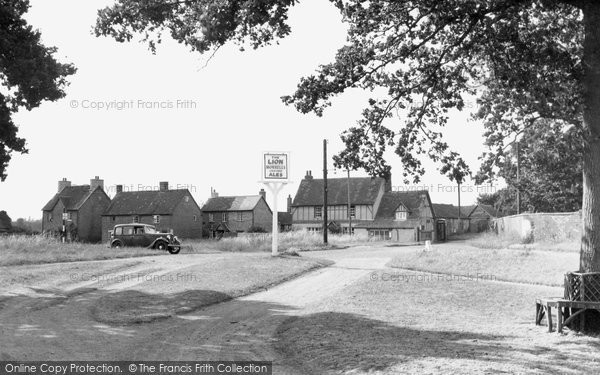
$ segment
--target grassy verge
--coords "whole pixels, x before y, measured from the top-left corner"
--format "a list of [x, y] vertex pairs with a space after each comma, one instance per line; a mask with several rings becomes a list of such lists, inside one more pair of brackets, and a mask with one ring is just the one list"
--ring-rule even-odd
[[[323, 246], [322, 234], [303, 231], [292, 231], [279, 234], [279, 251], [293, 250], [304, 251], [329, 249], [369, 243], [368, 237], [330, 234], [328, 238], [329, 246]], [[270, 234], [249, 234], [231, 238], [226, 238], [219, 240], [192, 240], [189, 243], [195, 252], [201, 249], [231, 252], [266, 252], [271, 251], [271, 241], [272, 239]]]
[[331, 264], [331, 262], [308, 258], [292, 257], [273, 257], [261, 254], [225, 254], [204, 263], [161, 276], [165, 282], [157, 283], [149, 282], [121, 292], [105, 294], [97, 300], [92, 309], [92, 315], [98, 322], [123, 325], [147, 322], [197, 310], [211, 305], [256, 292], [292, 279], [305, 273]]
[[4, 237], [0, 237], [0, 266], [36, 264], [79, 261], [102, 260], [145, 256], [164, 255], [169, 253], [150, 249], [140, 248], [115, 249], [109, 248], [104, 244], [64, 243], [52, 238], [48, 238], [41, 236], [8, 236]]
[[485, 275], [492, 279], [503, 281], [508, 281], [553, 286], [562, 286], [564, 273], [578, 269], [579, 255], [574, 253], [533, 251], [529, 249], [481, 249], [465, 246], [448, 244], [436, 246], [430, 251], [418, 251], [402, 254], [395, 258], [389, 263], [390, 267], [457, 275], [468, 275], [472, 276]]
[[580, 242], [578, 241], [555, 243], [540, 242], [538, 243], [525, 243], [527, 242], [515, 235], [507, 234], [498, 235], [492, 232], [485, 232], [480, 234], [465, 236], [464, 240], [467, 245], [483, 249], [505, 249], [511, 247], [546, 251], [567, 252], [579, 252], [580, 248]]

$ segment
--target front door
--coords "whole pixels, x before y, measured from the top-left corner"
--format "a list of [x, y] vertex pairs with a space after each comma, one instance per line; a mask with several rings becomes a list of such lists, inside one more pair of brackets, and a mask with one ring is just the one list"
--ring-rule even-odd
[[445, 220], [438, 220], [436, 224], [437, 241], [442, 242], [446, 241], [446, 224]]

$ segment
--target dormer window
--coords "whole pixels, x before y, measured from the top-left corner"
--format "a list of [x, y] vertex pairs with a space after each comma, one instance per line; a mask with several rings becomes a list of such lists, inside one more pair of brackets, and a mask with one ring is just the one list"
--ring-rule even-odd
[[408, 213], [405, 206], [401, 205], [397, 208], [397, 209], [395, 213], [395, 220], [398, 221], [406, 221], [408, 218]]

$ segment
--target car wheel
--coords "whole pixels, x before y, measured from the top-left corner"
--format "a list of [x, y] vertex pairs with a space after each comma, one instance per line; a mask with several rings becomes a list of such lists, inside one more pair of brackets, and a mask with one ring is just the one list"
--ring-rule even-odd
[[164, 241], [160, 241], [155, 244], [154, 248], [158, 250], [165, 250], [167, 249], [167, 245]]
[[117, 240], [118, 241], [114, 241], [111, 243], [111, 247], [113, 248], [117, 248], [118, 249], [123, 247], [123, 243], [122, 242]]
[[179, 253], [181, 248], [179, 246], [175, 246], [170, 248], [168, 249], [170, 250], [168, 250], [170, 254], [177, 254]]

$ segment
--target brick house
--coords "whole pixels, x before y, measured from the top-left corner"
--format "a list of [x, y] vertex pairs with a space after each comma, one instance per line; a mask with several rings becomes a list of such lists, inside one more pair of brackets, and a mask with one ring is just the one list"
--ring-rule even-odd
[[429, 194], [425, 189], [418, 191], [395, 191], [385, 192], [382, 198], [375, 216], [374, 220], [360, 223], [355, 226], [355, 233], [360, 233], [360, 231], [367, 231], [369, 237], [384, 240], [391, 240], [395, 242], [420, 242], [428, 240], [435, 240], [434, 226], [435, 224], [434, 214]]
[[116, 224], [139, 223], [154, 225], [157, 230], [167, 232], [171, 231], [180, 238], [200, 238], [202, 234], [201, 218], [202, 214], [200, 208], [192, 196], [188, 189], [169, 190], [168, 182], [159, 182], [160, 190], [142, 191], [123, 191], [122, 185], [116, 185], [116, 194], [110, 205], [102, 215], [102, 242], [108, 241], [110, 232]]
[[[348, 185], [350, 188], [350, 211], [353, 227], [361, 222], [368, 222], [373, 221], [384, 193], [391, 190], [391, 184], [382, 178], [360, 177], [356, 178], [334, 178], [328, 179], [328, 217], [330, 230], [347, 233], [349, 228], [348, 207]], [[323, 215], [323, 193], [324, 183], [323, 179], [314, 179], [310, 170], [306, 174], [300, 184], [291, 206], [292, 222], [293, 229], [304, 229], [310, 231], [322, 231]]]
[[88, 242], [99, 242], [102, 237], [102, 228], [101, 215], [112, 202], [104, 190], [104, 181], [97, 176], [90, 180], [90, 184], [74, 186], [65, 178], [58, 182], [58, 191], [55, 195], [42, 209], [43, 213], [42, 222], [42, 234], [58, 235], [63, 233], [63, 224], [66, 231], [65, 235], [67, 239]]
[[219, 196], [215, 190], [211, 190], [211, 198], [206, 202], [202, 208], [202, 214], [203, 230], [204, 234], [210, 238], [219, 238], [223, 236], [229, 236], [248, 231], [258, 229], [268, 232], [272, 232], [272, 212], [266, 201], [266, 192], [262, 188], [258, 195], [240, 196]]

